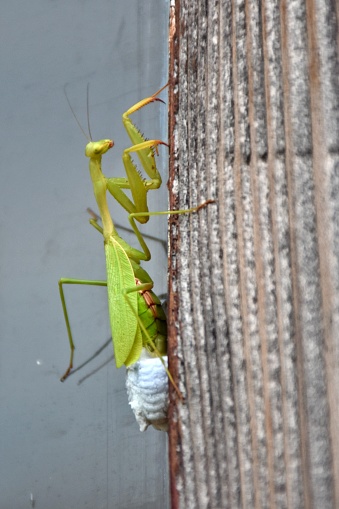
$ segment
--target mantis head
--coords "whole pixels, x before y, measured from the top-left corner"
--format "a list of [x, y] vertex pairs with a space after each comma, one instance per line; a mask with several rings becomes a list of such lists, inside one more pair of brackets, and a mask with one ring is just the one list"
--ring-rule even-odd
[[112, 140], [108, 139], [103, 139], [105, 140], [95, 141], [97, 142], [90, 141], [86, 146], [85, 151], [85, 155], [90, 158], [95, 158], [100, 157], [108, 151], [109, 149], [113, 147], [114, 143]]

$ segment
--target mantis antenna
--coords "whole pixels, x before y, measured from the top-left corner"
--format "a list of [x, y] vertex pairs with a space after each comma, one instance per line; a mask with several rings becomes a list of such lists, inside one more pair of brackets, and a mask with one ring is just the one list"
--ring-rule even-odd
[[89, 111], [89, 81], [87, 84], [87, 120], [88, 130], [90, 138], [91, 142], [92, 140], [91, 130], [90, 126]]
[[66, 98], [68, 104], [73, 116], [77, 123], [81, 131], [85, 137], [89, 142], [92, 141], [91, 130], [90, 132], [89, 112], [89, 82], [87, 85], [87, 120], [88, 126], [89, 136], [86, 134], [80, 122], [77, 117], [68, 97], [66, 90], [67, 83], [66, 85], [65, 83], [63, 90], [64, 90], [64, 94]]

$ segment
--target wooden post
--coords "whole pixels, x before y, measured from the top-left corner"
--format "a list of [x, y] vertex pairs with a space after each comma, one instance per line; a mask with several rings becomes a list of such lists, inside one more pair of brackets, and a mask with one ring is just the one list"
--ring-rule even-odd
[[339, 506], [339, 122], [338, 7], [334, 1], [316, 0], [172, 0], [170, 27], [170, 188], [172, 209], [191, 207], [210, 198], [218, 201], [195, 214], [170, 218], [170, 367], [186, 400], [182, 404], [172, 390], [170, 444], [172, 508], [192, 509], [255, 508], [295, 508], [332, 509]]

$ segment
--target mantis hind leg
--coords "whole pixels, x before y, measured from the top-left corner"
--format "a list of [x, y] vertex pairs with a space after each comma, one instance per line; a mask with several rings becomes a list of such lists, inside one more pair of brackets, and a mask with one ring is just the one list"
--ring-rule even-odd
[[[128, 289], [124, 289], [124, 295], [127, 302], [133, 311], [138, 321], [138, 324], [142, 332], [143, 340], [143, 347], [145, 347], [152, 356], [157, 356], [162, 363], [169, 379], [171, 383], [178, 395], [183, 402], [183, 397], [168, 368], [163, 358], [163, 356], [168, 354], [163, 349], [164, 347], [162, 342], [160, 347], [161, 351], [157, 347], [156, 342], [157, 340], [152, 339], [146, 327], [143, 319], [135, 311], [128, 298], [128, 294], [136, 291], [141, 293], [150, 291], [153, 287], [153, 283], [140, 283], [135, 287]], [[125, 365], [130, 365], [140, 359], [140, 350], [137, 355], [134, 355], [133, 348], [128, 360]], [[150, 303], [146, 301], [146, 305], [149, 305]], [[167, 346], [167, 336], [165, 343]]]
[[75, 348], [72, 335], [68, 314], [65, 298], [64, 294], [63, 285], [68, 284], [79, 285], [102, 286], [107, 286], [107, 281], [97, 280], [92, 281], [73, 279], [61, 278], [58, 283], [59, 285], [59, 290], [66, 326], [69, 340], [70, 350], [70, 358], [69, 365], [63, 376], [59, 379], [63, 382], [69, 375], [73, 367], [74, 350]]

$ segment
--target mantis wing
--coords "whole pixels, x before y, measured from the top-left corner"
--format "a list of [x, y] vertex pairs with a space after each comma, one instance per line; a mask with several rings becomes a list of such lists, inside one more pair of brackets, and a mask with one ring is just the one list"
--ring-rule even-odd
[[135, 340], [129, 355], [125, 362], [123, 363], [127, 366], [129, 366], [133, 364], [139, 360], [141, 353], [143, 344], [142, 341], [142, 333], [140, 328], [138, 325]]
[[[134, 359], [141, 355], [142, 341], [137, 319], [138, 313], [137, 292], [131, 292], [125, 296], [124, 290], [135, 287], [135, 281], [133, 269], [130, 261], [125, 251], [112, 236], [105, 244], [105, 248], [107, 275], [107, 281], [108, 301], [111, 329], [115, 355], [116, 365], [118, 368], [127, 362], [131, 363], [131, 357]], [[132, 348], [134, 353], [130, 356]], [[128, 305], [127, 298], [130, 303]]]

